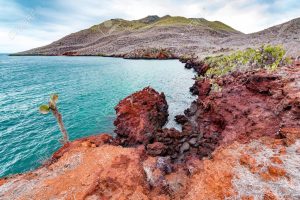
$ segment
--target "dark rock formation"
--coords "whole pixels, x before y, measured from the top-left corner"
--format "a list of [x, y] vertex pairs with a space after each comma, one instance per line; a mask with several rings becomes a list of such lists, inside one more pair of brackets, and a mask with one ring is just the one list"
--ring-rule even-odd
[[187, 58], [182, 57], [178, 60], [181, 60], [179, 61], [185, 64], [185, 68], [188, 69], [194, 69], [198, 76], [203, 76], [209, 68], [209, 64], [208, 66], [203, 60], [199, 60], [199, 58], [194, 56], [190, 57], [185, 57]]
[[114, 123], [116, 127], [115, 131], [117, 135], [117, 139], [119, 143], [126, 146], [131, 145], [135, 145], [144, 143], [148, 143], [154, 133], [159, 129], [161, 129], [166, 122], [168, 117], [168, 106], [163, 93], [160, 94], [153, 89], [149, 87], [142, 90], [131, 95], [122, 100], [115, 108], [117, 117]]
[[79, 54], [76, 52], [65, 52], [61, 55], [66, 56], [75, 56]]
[[204, 79], [200, 80], [196, 80], [194, 84], [190, 89], [190, 92], [194, 95], [198, 95], [201, 99], [207, 96], [209, 93], [211, 89], [211, 87], [210, 80], [208, 79]]
[[126, 54], [120, 55], [115, 55], [118, 57], [122, 57], [126, 59], [156, 59], [161, 60], [172, 59], [176, 59], [178, 58], [175, 54], [173, 50], [169, 48], [163, 48], [165, 49], [159, 48], [148, 48], [146, 49], [137, 49]]
[[147, 147], [147, 151], [149, 155], [155, 155], [153, 156], [161, 155], [163, 156], [166, 152], [167, 147], [162, 143], [160, 142], [155, 142], [151, 144], [148, 144]]
[[113, 143], [113, 144], [125, 146], [133, 146], [143, 144], [146, 150], [147, 154], [154, 156], [170, 156], [175, 161], [184, 161], [187, 156], [198, 156], [202, 157], [210, 155], [217, 145], [221, 135], [217, 133], [203, 137], [202, 132], [196, 130], [194, 125], [189, 121], [189, 117], [182, 115], [176, 116], [176, 121], [182, 124], [182, 131], [179, 131], [173, 128], [170, 129], [162, 128], [167, 119], [167, 104], [164, 95], [158, 93], [153, 89], [148, 87], [122, 100], [116, 107], [117, 118], [114, 123], [116, 127], [115, 131], [117, 135]]
[[[185, 157], [195, 156], [201, 158], [210, 155], [213, 150], [218, 146], [220, 140], [220, 134], [216, 133], [209, 136], [205, 136], [200, 132], [195, 132], [192, 125], [188, 122], [183, 125], [188, 128], [183, 128], [182, 132], [175, 129], [163, 129], [156, 132], [154, 139], [153, 139], [155, 143], [163, 144], [157, 152], [153, 153], [153, 148], [149, 149], [147, 145], [147, 152], [151, 151], [150, 155], [161, 156], [167, 156], [165, 155], [171, 156], [172, 160], [177, 161], [185, 161]], [[162, 147], [165, 150], [161, 150]]]

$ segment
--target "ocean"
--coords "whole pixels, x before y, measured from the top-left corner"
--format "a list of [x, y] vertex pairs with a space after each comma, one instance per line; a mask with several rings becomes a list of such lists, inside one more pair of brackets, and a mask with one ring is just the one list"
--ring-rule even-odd
[[71, 140], [100, 133], [113, 133], [114, 128], [113, 123], [115, 116], [114, 108], [120, 100], [134, 92], [149, 86], [160, 92], [165, 93], [169, 106], [169, 121], [166, 126], [179, 128], [174, 121], [174, 116], [183, 112], [195, 98], [189, 93], [189, 89], [193, 84], [194, 71], [185, 69], [182, 63], [176, 60], [167, 60], [163, 61], [153, 60], [127, 60], [119, 58], [87, 57], [51, 57], [46, 56], [28, 57], [14, 57], [6, 55], [0, 55], [0, 177], [35, 169], [51, 156], [61, 145], [59, 141], [62, 136], [53, 115], [43, 115], [38, 112], [39, 105], [48, 103], [50, 93], [59, 93], [58, 106]]

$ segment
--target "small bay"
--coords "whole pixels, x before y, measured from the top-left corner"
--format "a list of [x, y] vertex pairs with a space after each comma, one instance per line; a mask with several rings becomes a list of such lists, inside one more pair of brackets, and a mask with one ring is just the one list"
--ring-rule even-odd
[[155, 60], [128, 60], [117, 58], [89, 57], [25, 57], [21, 56], [13, 57], [6, 55], [0, 55], [0, 156], [0, 177], [23, 172], [33, 169], [39, 166], [61, 146], [59, 142], [61, 135], [53, 115], [41, 115], [38, 111], [39, 105], [48, 102], [50, 93], [59, 93], [59, 99], [58, 106], [70, 136], [71, 140], [104, 132], [113, 134], [115, 114], [114, 108], [120, 100], [134, 92], [150, 86], [159, 92], [164, 92], [168, 101], [170, 117], [167, 126], [179, 128], [173, 120], [175, 115], [182, 114], [194, 99], [189, 93], [189, 89], [192, 85], [194, 73], [184, 68], [183, 64], [176, 60], [159, 61]]

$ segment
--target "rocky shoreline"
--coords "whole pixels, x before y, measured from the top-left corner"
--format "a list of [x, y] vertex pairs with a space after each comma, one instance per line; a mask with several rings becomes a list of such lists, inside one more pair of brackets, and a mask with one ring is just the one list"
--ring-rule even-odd
[[[106, 133], [76, 140], [65, 145], [53, 154], [52, 158], [41, 167], [31, 172], [0, 179], [0, 199], [7, 199], [116, 199], [276, 199], [295, 199], [300, 198], [299, 187], [300, 182], [299, 171], [300, 155], [300, 66], [296, 61], [293, 65], [283, 67], [272, 73], [264, 69], [242, 73], [236, 72], [214, 79], [221, 88], [215, 89], [209, 79], [195, 80], [195, 84], [191, 88], [191, 92], [198, 97], [182, 115], [176, 116], [176, 121], [182, 125], [182, 132], [172, 128], [163, 128], [168, 116], [168, 106], [164, 94], [160, 94], [153, 89], [148, 87], [125, 98], [115, 108], [117, 117], [114, 123], [115, 127], [116, 138]], [[181, 62], [186, 63], [186, 68], [193, 68], [198, 75], [203, 75], [209, 67], [204, 63], [181, 57]], [[256, 193], [249, 192], [249, 188], [256, 189]], [[275, 185], [281, 184], [279, 188]]]
[[140, 60], [138, 59], [151, 60], [169, 60], [180, 59], [180, 56], [176, 55], [176, 54], [173, 49], [165, 48], [147, 48], [145, 49], [136, 49], [128, 53], [122, 54], [107, 54], [89, 55], [81, 54], [75, 51], [71, 51], [65, 52], [61, 54], [24, 54], [20, 53], [16, 54], [10, 54], [10, 56], [85, 56], [92, 57], [96, 56], [103, 57], [111, 57], [116, 58], [133, 59]]

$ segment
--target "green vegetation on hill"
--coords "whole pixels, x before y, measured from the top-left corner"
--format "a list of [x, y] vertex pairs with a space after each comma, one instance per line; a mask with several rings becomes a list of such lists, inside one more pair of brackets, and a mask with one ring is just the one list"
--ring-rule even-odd
[[152, 24], [152, 26], [159, 26], [176, 25], [186, 25], [192, 22], [192, 20], [188, 19], [188, 18], [176, 16], [177, 17], [166, 16], [159, 19], [159, 20]]
[[209, 68], [204, 76], [211, 77], [220, 76], [225, 75], [231, 72], [239, 70], [240, 71], [245, 71], [249, 69], [255, 69], [264, 68], [270, 70], [275, 70], [279, 67], [284, 65], [289, 64], [290, 60], [284, 57], [286, 53], [282, 46], [276, 46], [268, 45], [258, 48], [260, 49], [255, 49], [249, 48], [243, 51], [237, 51], [229, 55], [223, 55], [212, 57], [206, 57], [203, 62], [209, 66]]
[[209, 21], [203, 18], [188, 18], [177, 16], [170, 16], [168, 15], [160, 18], [156, 16], [149, 16], [145, 18], [138, 20], [134, 20], [130, 21], [121, 19], [112, 19], [104, 22], [98, 25], [92, 26], [89, 30], [92, 32], [100, 32], [132, 30], [149, 29], [149, 28], [163, 26], [194, 26], [205, 27], [210, 28], [214, 30], [220, 30], [232, 32], [238, 32], [229, 26], [222, 23], [218, 21]]
[[220, 30], [231, 31], [236, 32], [236, 30], [229, 26], [219, 21], [217, 21], [211, 22], [206, 20], [206, 25], [211, 28], [216, 30]]
[[137, 21], [129, 21], [121, 19], [112, 19], [101, 23], [102, 24], [92, 26], [89, 30], [92, 32], [103, 32], [103, 33], [116, 31], [133, 30], [135, 30], [143, 27], [147, 24]]
[[163, 26], [176, 25], [180, 25], [197, 26], [208, 27], [215, 30], [235, 31], [234, 29], [229, 26], [222, 23], [218, 21], [209, 21], [203, 18], [188, 18], [177, 16], [171, 17], [173, 16], [166, 16], [161, 18], [151, 25], [154, 26]]

